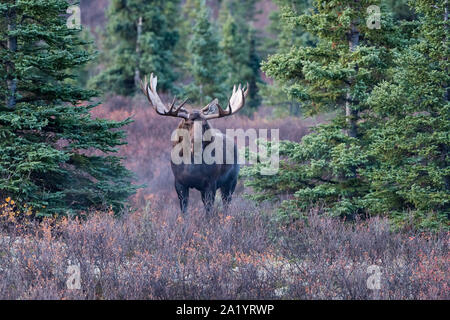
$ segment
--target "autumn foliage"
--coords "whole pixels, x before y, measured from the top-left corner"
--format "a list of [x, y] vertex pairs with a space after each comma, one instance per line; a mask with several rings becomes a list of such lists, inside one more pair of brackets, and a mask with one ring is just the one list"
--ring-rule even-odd
[[[159, 201], [149, 201], [146, 207], [138, 211], [125, 213], [123, 217], [117, 219], [112, 212], [99, 212], [84, 218], [64, 218], [57, 220], [47, 218], [40, 223], [15, 223], [3, 228], [0, 234], [0, 299], [408, 299], [449, 299], [449, 233], [429, 235], [415, 233], [407, 234], [392, 233], [386, 220], [378, 218], [350, 223], [338, 219], [310, 213], [307, 224], [301, 221], [284, 228], [272, 221], [269, 207], [257, 206], [242, 199], [237, 199], [227, 214], [220, 213], [209, 221], [205, 220], [201, 206], [196, 206], [187, 216], [181, 216], [176, 205], [164, 205]], [[81, 289], [68, 289], [67, 284], [70, 275], [67, 268], [74, 265], [80, 267]], [[372, 290], [367, 287], [369, 265], [380, 269], [380, 290]], [[12, 207], [8, 203], [1, 208]]]

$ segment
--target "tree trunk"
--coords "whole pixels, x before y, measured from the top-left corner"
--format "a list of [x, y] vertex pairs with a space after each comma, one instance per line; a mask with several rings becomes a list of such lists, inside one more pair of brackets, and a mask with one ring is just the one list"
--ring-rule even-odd
[[[8, 35], [7, 44], [10, 56], [10, 61], [7, 64], [7, 80], [8, 94], [6, 104], [8, 108], [14, 108], [16, 104], [16, 99], [17, 81], [15, 73], [15, 68], [14, 63], [11, 59], [15, 59], [15, 53], [17, 50], [17, 37]], [[14, 7], [9, 11], [8, 18], [8, 32], [15, 31], [16, 29], [16, 11]]]
[[[448, 1], [446, 0], [445, 2], [444, 15], [444, 19], [446, 31], [444, 40], [444, 44], [447, 44], [448, 38], [447, 40], [448, 28], [448, 23], [447, 25], [448, 17]], [[447, 82], [444, 83], [445, 89], [445, 99], [448, 103], [449, 99], [449, 86]], [[445, 184], [447, 190], [450, 190], [450, 176], [448, 175], [447, 174], [444, 178]], [[444, 155], [444, 159], [445, 159], [445, 155], [449, 154], [448, 153], [448, 144], [444, 144], [442, 147], [442, 154]], [[444, 167], [448, 165], [448, 162], [444, 160]], [[447, 55], [444, 59], [446, 62], [448, 59]], [[448, 68], [446, 68], [446, 72], [448, 75]]]
[[[447, 40], [448, 28], [448, 23], [447, 25], [448, 17], [448, 1], [446, 0], [445, 2], [444, 17], [445, 27], [446, 31], [444, 40], [444, 44], [447, 44], [448, 38]], [[448, 83], [446, 83], [444, 84], [446, 88], [445, 96], [447, 103], [449, 100], [449, 88]], [[447, 61], [449, 57], [445, 57], [445, 61]], [[448, 74], [448, 69], [446, 69], [446, 70]]]
[[[349, 84], [346, 97], [346, 101], [345, 108], [347, 120], [349, 127], [347, 134], [351, 137], [357, 137], [357, 129], [358, 111], [352, 107], [352, 98], [350, 94], [350, 86]], [[349, 49], [352, 53], [359, 44], [359, 36], [360, 34], [355, 25], [359, 22], [356, 20], [351, 23], [351, 29], [349, 33]], [[351, 82], [354, 80], [350, 80], [350, 84]]]
[[140, 45], [140, 41], [142, 33], [142, 23], [143, 25], [142, 19], [142, 15], [139, 19], [137, 26], [137, 30], [136, 47], [137, 60], [136, 62], [135, 75], [134, 80], [137, 88], [140, 84], [140, 78], [141, 80], [140, 73], [140, 68], [139, 70], [140, 64], [140, 58], [141, 54]]

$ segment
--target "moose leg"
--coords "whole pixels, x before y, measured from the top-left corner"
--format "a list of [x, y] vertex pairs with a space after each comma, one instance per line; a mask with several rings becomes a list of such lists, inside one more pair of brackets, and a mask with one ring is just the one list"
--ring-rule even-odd
[[179, 183], [175, 182], [175, 187], [180, 203], [180, 208], [183, 213], [186, 213], [188, 205], [189, 193], [189, 188], [186, 187]]
[[224, 210], [226, 213], [228, 210], [230, 202], [231, 204], [232, 195], [235, 189], [237, 182], [237, 181], [235, 178], [234, 180], [227, 184], [221, 187], [221, 193]]
[[201, 192], [201, 197], [205, 207], [207, 217], [208, 216], [209, 217], [213, 211], [214, 207], [214, 203], [216, 191], [215, 185], [212, 189], [212, 187], [210, 187]]

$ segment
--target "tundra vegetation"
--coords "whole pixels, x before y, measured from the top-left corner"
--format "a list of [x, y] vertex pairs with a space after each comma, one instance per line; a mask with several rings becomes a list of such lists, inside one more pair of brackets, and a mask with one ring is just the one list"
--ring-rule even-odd
[[[449, 181], [448, 150], [450, 128], [448, 86], [448, 1], [286, 0], [212, 1], [80, 0], [82, 28], [67, 28], [67, 8], [75, 2], [63, 0], [3, 0], [0, 4], [0, 299], [449, 299]], [[171, 134], [181, 120], [157, 114], [176, 111], [158, 103], [172, 100], [174, 96], [190, 98], [178, 111], [191, 118], [212, 100], [204, 116], [235, 110], [232, 86], [248, 83], [248, 92], [241, 91], [245, 106], [239, 114], [214, 120], [214, 127], [224, 132], [228, 129], [279, 129], [280, 162], [278, 175], [261, 175], [263, 163], [241, 168], [231, 203], [211, 200], [205, 204], [216, 211], [206, 220], [200, 193], [192, 192], [186, 206], [173, 187], [178, 176], [171, 171]], [[159, 90], [151, 107], [138, 85], [152, 72], [159, 76]], [[68, 286], [72, 270], [80, 270], [80, 289]], [[379, 6], [381, 15], [371, 15], [366, 9], [371, 5]], [[367, 285], [369, 277], [379, 275], [379, 287]]]

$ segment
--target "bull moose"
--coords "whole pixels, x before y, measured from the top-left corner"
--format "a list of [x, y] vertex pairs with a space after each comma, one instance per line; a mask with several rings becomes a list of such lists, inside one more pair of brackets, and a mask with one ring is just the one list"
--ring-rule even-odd
[[[210, 141], [202, 141], [202, 149], [206, 148], [208, 144], [213, 142], [214, 139], [221, 138], [217, 141], [223, 141], [223, 150], [234, 150], [234, 161], [231, 163], [224, 158], [220, 163], [207, 163], [202, 159], [201, 163], [195, 163], [195, 162], [175, 164], [172, 159], [171, 166], [175, 181], [175, 188], [179, 199], [181, 211], [186, 214], [188, 204], [189, 194], [189, 189], [193, 188], [201, 191], [201, 196], [207, 215], [210, 215], [213, 209], [216, 192], [220, 188], [223, 204], [226, 209], [230, 202], [237, 183], [240, 167], [237, 160], [238, 156], [235, 140], [225, 136], [217, 130], [213, 134]], [[176, 98], [174, 98], [171, 104], [166, 106], [161, 100], [156, 90], [157, 84], [157, 77], [151, 74], [149, 83], [146, 77], [143, 83], [141, 80], [141, 88], [158, 115], [165, 116], [177, 117], [182, 119], [177, 128], [187, 130], [188, 131], [192, 150], [194, 141], [194, 128], [201, 125], [202, 135], [208, 130], [212, 129], [208, 120], [229, 116], [237, 112], [243, 108], [248, 92], [248, 82], [246, 88], [234, 86], [232, 94], [226, 109], [221, 108], [217, 99], [215, 99], [202, 109], [189, 111], [184, 106], [187, 101], [187, 99], [182, 102], [178, 107], [175, 106]], [[183, 142], [182, 136], [181, 138], [174, 142], [173, 146]]]

